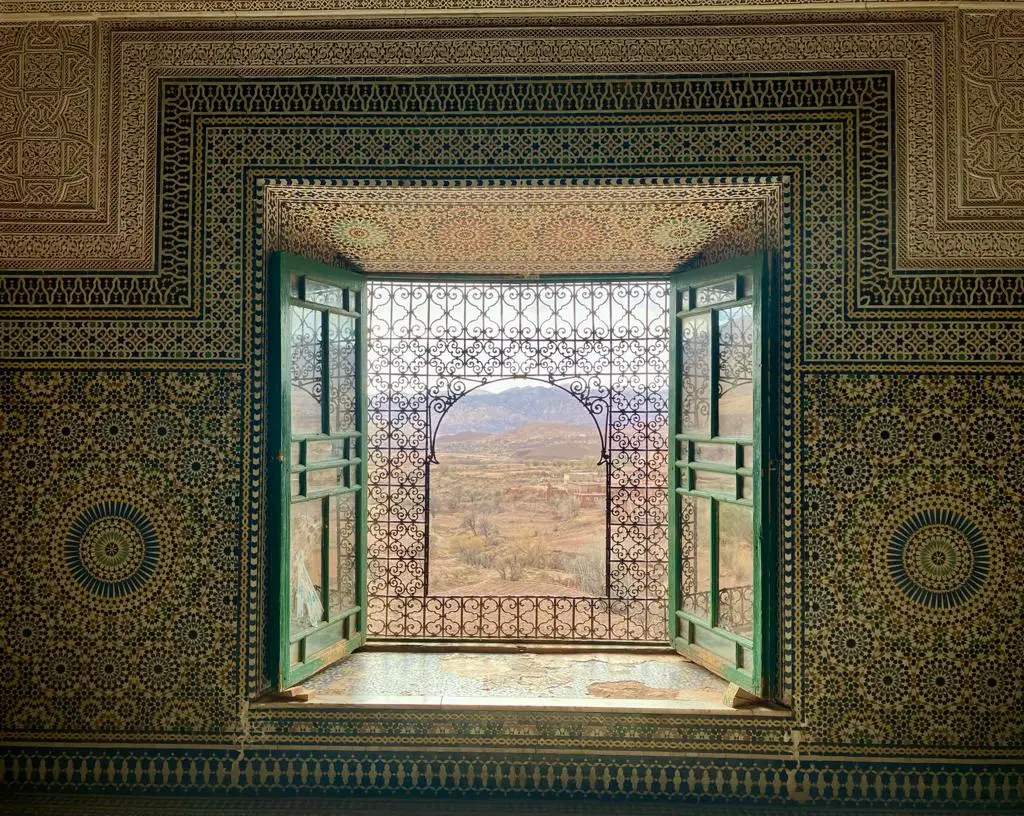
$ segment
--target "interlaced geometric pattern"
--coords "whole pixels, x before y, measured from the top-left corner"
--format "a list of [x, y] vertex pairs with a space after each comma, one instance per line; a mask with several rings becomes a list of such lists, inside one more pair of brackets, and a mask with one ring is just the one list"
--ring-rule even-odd
[[[666, 640], [667, 531], [665, 518], [668, 348], [668, 282], [638, 280], [610, 282], [375, 282], [370, 286], [369, 399], [369, 635], [379, 637], [521, 639], [648, 642]], [[429, 488], [436, 428], [450, 407], [476, 386], [512, 377], [540, 379], [567, 391], [591, 413], [600, 429], [608, 495], [606, 525], [606, 595], [602, 597], [431, 595], [429, 570]]]

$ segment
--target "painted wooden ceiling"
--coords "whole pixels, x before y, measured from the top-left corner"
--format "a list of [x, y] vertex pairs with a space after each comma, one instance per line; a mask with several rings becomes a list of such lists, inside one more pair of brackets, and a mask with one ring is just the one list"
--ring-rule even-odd
[[591, 273], [664, 274], [701, 255], [707, 260], [750, 251], [761, 243], [765, 227], [765, 189], [758, 186], [681, 184], [651, 185], [457, 187], [283, 187], [268, 191], [267, 220], [272, 246], [330, 261], [344, 259], [371, 273], [460, 273], [518, 275], [585, 274]]

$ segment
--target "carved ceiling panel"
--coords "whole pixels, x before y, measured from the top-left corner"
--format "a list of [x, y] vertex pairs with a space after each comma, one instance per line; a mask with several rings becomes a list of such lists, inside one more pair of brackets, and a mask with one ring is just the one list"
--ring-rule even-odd
[[453, 187], [360, 188], [284, 187], [268, 192], [268, 219], [276, 247], [330, 261], [343, 257], [369, 273], [463, 273], [519, 275], [593, 273], [669, 274], [680, 264], [700, 256], [709, 259], [728, 252], [740, 254], [754, 250], [764, 229], [763, 187], [696, 185], [563, 187], [515, 186], [493, 188]]

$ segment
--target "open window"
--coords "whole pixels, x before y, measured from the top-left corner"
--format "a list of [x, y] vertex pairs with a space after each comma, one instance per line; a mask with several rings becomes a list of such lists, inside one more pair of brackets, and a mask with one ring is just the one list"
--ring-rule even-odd
[[[622, 282], [402, 282], [365, 280], [352, 270], [277, 252], [271, 259], [269, 372], [271, 584], [274, 609], [271, 652], [278, 689], [294, 685], [376, 637], [418, 639], [538, 640], [596, 644], [596, 609], [605, 612], [612, 635], [621, 616], [628, 636], [634, 609], [657, 609], [657, 640], [760, 698], [770, 696], [774, 587], [767, 550], [773, 528], [772, 413], [769, 285], [762, 255], [750, 256], [623, 288]], [[403, 574], [422, 574], [427, 552], [408, 544], [426, 541], [430, 494], [426, 477], [437, 423], [471, 386], [501, 377], [534, 377], [550, 356], [529, 319], [551, 325], [552, 342], [561, 350], [571, 314], [597, 320], [597, 302], [606, 304], [609, 324], [600, 332], [580, 330], [584, 374], [571, 367], [563, 348], [558, 369], [546, 373], [548, 388], [565, 380], [604, 421], [602, 436], [615, 444], [601, 463], [623, 470], [621, 481], [607, 476], [601, 502], [608, 550], [603, 589], [576, 597], [476, 597], [451, 577], [454, 592], [437, 572], [433, 597], [425, 581], [401, 583]], [[612, 578], [625, 586], [612, 562], [612, 547], [643, 552], [644, 582], [651, 598], [609, 590]], [[514, 613], [515, 629], [500, 624], [469, 631], [468, 603]], [[373, 539], [374, 560], [368, 558], [368, 463], [375, 461], [373, 519], [395, 538]], [[583, 637], [564, 627], [552, 635], [536, 622], [548, 607], [586, 625]], [[410, 616], [427, 614], [435, 601], [451, 618], [432, 635]], [[560, 473], [544, 490], [566, 495], [576, 487], [572, 473]], [[383, 600], [388, 615], [409, 616], [374, 631], [373, 609]], [[444, 527], [445, 516], [435, 505], [435, 532], [460, 533], [467, 524]], [[471, 300], [484, 331], [465, 330]], [[499, 351], [493, 367], [479, 338], [486, 336]], [[636, 329], [625, 342], [616, 328], [623, 319]], [[393, 598], [377, 586], [385, 579], [403, 592]], [[467, 544], [483, 548], [471, 523]], [[598, 376], [592, 370], [602, 360], [612, 367]], [[533, 618], [523, 613], [523, 598], [532, 604]], [[374, 343], [368, 366], [367, 345], [371, 328]], [[636, 549], [648, 539], [661, 547]], [[607, 336], [608, 353], [594, 339]], [[438, 543], [437, 559], [451, 555]], [[549, 565], [552, 576], [566, 565]]]
[[365, 382], [366, 321], [363, 279], [358, 273], [279, 252], [270, 259], [269, 336], [276, 339], [269, 354], [270, 458], [270, 546], [276, 613], [276, 684], [280, 689], [294, 684], [364, 644], [366, 628], [366, 471]]
[[771, 485], [771, 398], [769, 393], [768, 292], [769, 280], [762, 255], [752, 255], [675, 275], [672, 298], [669, 513], [671, 552], [669, 598], [670, 636], [677, 651], [759, 697], [768, 695], [766, 657], [770, 639], [772, 587], [766, 549], [772, 522]]
[[[370, 280], [369, 400], [371, 505], [369, 535], [368, 636], [373, 640], [504, 642], [667, 647], [667, 433], [669, 286], [668, 276], [613, 278], [578, 275], [510, 279], [498, 276], [439, 275]], [[524, 565], [516, 550], [530, 562], [511, 594], [499, 591], [493, 580], [458, 582], [461, 592], [452, 595], [436, 556], [450, 554], [455, 535], [450, 508], [473, 504], [493, 529], [481, 544], [480, 527], [463, 516], [458, 524], [479, 540], [464, 541], [464, 567], [489, 562], [510, 574]], [[574, 544], [544, 534], [527, 494], [539, 488], [564, 504], [586, 500], [593, 505], [575, 518]], [[454, 478], [467, 501], [455, 500], [446, 433], [458, 431], [454, 446], [494, 469]], [[589, 462], [569, 459], [581, 429], [587, 434]], [[544, 472], [539, 484], [526, 471]], [[503, 450], [513, 459], [499, 462]]]

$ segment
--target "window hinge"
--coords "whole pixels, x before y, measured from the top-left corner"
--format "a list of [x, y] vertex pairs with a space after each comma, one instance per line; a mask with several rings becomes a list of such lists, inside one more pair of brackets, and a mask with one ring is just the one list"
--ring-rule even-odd
[[283, 451], [278, 451], [275, 458], [279, 462], [283, 462], [284, 460], [284, 455]]

